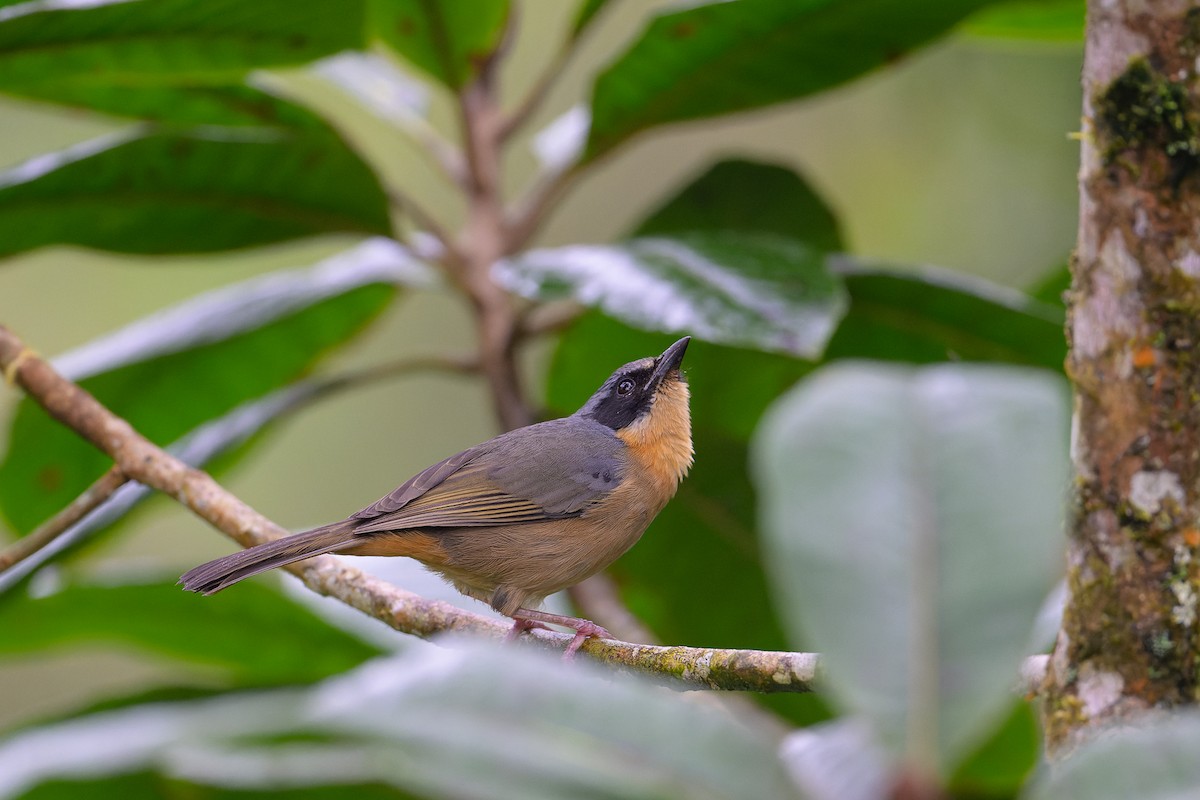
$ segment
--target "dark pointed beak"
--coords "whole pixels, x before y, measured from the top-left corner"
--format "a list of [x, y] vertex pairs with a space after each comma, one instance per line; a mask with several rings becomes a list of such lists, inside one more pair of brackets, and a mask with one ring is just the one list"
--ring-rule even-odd
[[650, 382], [651, 387], [657, 388], [671, 371], [679, 369], [690, 341], [690, 336], [685, 336], [666, 349], [655, 361], [655, 367]]

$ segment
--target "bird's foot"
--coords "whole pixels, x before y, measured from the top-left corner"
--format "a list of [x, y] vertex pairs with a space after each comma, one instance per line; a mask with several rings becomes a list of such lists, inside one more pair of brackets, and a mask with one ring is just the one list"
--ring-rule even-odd
[[588, 620], [562, 615], [522, 608], [517, 611], [513, 618], [519, 622], [526, 622], [535, 624], [546, 623], [558, 625], [569, 628], [575, 631], [575, 635], [563, 653], [563, 661], [573, 661], [575, 654], [587, 639], [593, 637], [607, 639], [613, 639], [612, 634], [604, 628]]
[[524, 632], [534, 629], [539, 629], [550, 630], [548, 627], [540, 622], [522, 618], [514, 618], [514, 623], [504, 638], [504, 642], [510, 642], [515, 640]]

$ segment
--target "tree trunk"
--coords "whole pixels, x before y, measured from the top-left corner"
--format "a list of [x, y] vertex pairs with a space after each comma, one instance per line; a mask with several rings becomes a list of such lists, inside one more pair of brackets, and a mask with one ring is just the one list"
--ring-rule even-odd
[[1176, 0], [1093, 0], [1089, 2], [1084, 70], [1084, 119], [1080, 179], [1080, 224], [1069, 303], [1067, 370], [1077, 390], [1072, 450], [1076, 475], [1068, 566], [1070, 596], [1044, 688], [1048, 752], [1063, 752], [1087, 730], [1149, 709], [1196, 703], [1198, 686], [1197, 600], [1200, 595], [1200, 195], [1200, 143], [1197, 138], [1197, 56], [1200, 52], [1200, 7]]

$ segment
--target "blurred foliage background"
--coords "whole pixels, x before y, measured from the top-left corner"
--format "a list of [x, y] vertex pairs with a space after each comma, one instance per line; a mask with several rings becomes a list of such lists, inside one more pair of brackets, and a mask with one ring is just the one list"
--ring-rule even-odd
[[[856, 80], [797, 102], [655, 129], [632, 139], [583, 176], [553, 212], [532, 246], [612, 242], [634, 231], [670, 233], [670, 219], [644, 220], [720, 160], [776, 164], [799, 173], [836, 216], [836, 228], [819, 248], [851, 252], [860, 263], [906, 271], [933, 265], [1021, 290], [1061, 273], [1075, 236], [1077, 147], [1067, 136], [1079, 126], [1082, 8], [1080, 2], [1010, 4], [1007, 15], [977, 16], [934, 42]], [[754, 517], [745, 443], [765, 406], [810, 368], [780, 356], [705, 344], [688, 355], [700, 426], [697, 471], [655, 529], [614, 570], [629, 605], [667, 643], [780, 649], [801, 642], [763, 609], [770, 604], [760, 568], [740, 565], [716, 591], [706, 587], [715, 577], [694, 570], [732, 558], [718, 538], [688, 540], [684, 531], [724, 513], [739, 525]], [[280, 524], [299, 529], [339, 518], [377, 498], [429, 463], [496, 433], [487, 387], [470, 377], [419, 373], [337, 395], [273, 425], [246, 458], [220, 476], [230, 489]], [[236, 633], [174, 642], [168, 631], [117, 632], [89, 644], [85, 636], [37, 639], [76, 606], [0, 607], [1, 625], [28, 638], [0, 659], [0, 730], [74, 710], [97, 700], [160, 687], [222, 688], [233, 669], [241, 687], [307, 683], [395, 645], [383, 627], [336, 617], [375, 644], [331, 642], [331, 663], [310, 665], [316, 642], [344, 635], [249, 589], [214, 600], [230, 619], [261, 619], [274, 633], [258, 646], [275, 655], [252, 667], [242, 663]], [[307, 266], [356, 244], [358, 237], [336, 233], [245, 250], [194, 255], [118, 255], [56, 245], [14, 255], [0, 267], [0, 321], [46, 354], [57, 354], [202, 292], [282, 268]], [[329, 118], [386, 184], [400, 187], [453, 229], [463, 221], [462, 197], [431, 168], [423, 152], [385, 120], [308, 68], [274, 70], [271, 85]], [[170, 502], [154, 497], [124, 522], [119, 536], [103, 536], [60, 566], [59, 579], [172, 574], [229, 550], [230, 543]], [[670, 336], [642, 333], [589, 311], [557, 343], [547, 340], [528, 350], [521, 363], [535, 406], [568, 414], [615, 365], [654, 352]], [[364, 333], [321, 365], [330, 374], [405, 356], [470, 352], [474, 338], [467, 304], [443, 289], [409, 288]], [[588, 98], [595, 75], [625, 52], [654, 15], [677, 5], [630, 0], [607, 4], [528, 127], [519, 132], [505, 164], [505, 190], [511, 197], [528, 188], [537, 170], [533, 137], [566, 110]], [[125, 128], [126, 120], [0, 95], [0, 166], [6, 167]], [[500, 94], [509, 107], [535, 81], [576, 19], [577, 4], [548, 0], [516, 0], [512, 10], [516, 34], [500, 74]], [[848, 326], [828, 353], [922, 361], [958, 357], [1056, 367], [1062, 345], [1020, 350], [1021, 324], [951, 299], [948, 307], [978, 321], [980, 350], [957, 353], [937, 342], [938, 358], [865, 353]], [[974, 762], [955, 751], [964, 796], [1011, 796], [1036, 756], [1032, 717], [1022, 704], [996, 730], [1008, 756], [991, 785], [987, 752]], [[115, 600], [81, 595], [72, 601], [108, 618], [138, 604], [175, 604], [179, 628], [186, 630], [191, 611], [174, 587], [152, 585]], [[822, 699], [773, 697], [771, 706], [795, 724], [825, 718], [830, 712]], [[427, 118], [436, 129], [453, 132], [457, 115], [447, 92], [430, 91]], [[454, 594], [412, 569], [388, 564], [398, 580], [422, 594]], [[870, 290], [905, 300], [866, 268], [850, 287], [861, 299]], [[779, 198], [739, 197], [750, 218], [769, 220]], [[293, 721], [274, 718], [262, 736], [301, 736]], [[112, 645], [113, 639], [160, 640], [159, 654]], [[134, 786], [158, 787], [155, 778], [114, 778], [113, 796]], [[1055, 12], [1022, 27], [1023, 14], [1042, 5]], [[17, 392], [0, 394], [6, 419], [16, 407]], [[568, 696], [573, 679], [542, 678]], [[433, 714], [448, 699], [440, 695], [426, 699]], [[696, 558], [679, 558], [680, 547], [696, 548]], [[1055, 326], [1053, 314], [1027, 324]]]

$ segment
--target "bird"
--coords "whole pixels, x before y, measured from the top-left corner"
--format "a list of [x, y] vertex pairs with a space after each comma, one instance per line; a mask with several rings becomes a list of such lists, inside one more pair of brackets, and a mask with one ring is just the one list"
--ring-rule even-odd
[[659, 355], [621, 365], [574, 414], [509, 431], [430, 466], [372, 504], [341, 521], [264, 543], [195, 567], [180, 578], [183, 589], [209, 595], [260, 572], [320, 554], [411, 557], [450, 581], [461, 593], [484, 602], [514, 621], [507, 639], [549, 622], [576, 632], [563, 655], [569, 661], [588, 637], [613, 638], [607, 630], [591, 621], [539, 610], [544, 598], [598, 573], [632, 547], [675, 493], [693, 463], [689, 385], [680, 367], [691, 337], [684, 336]]

